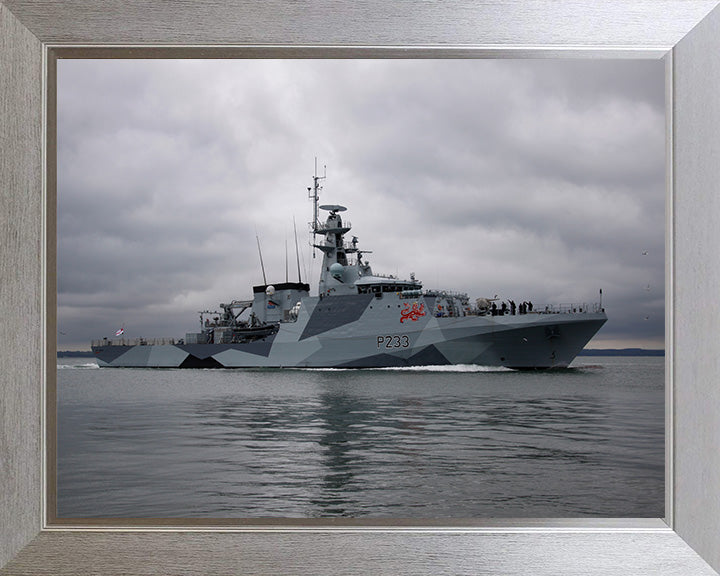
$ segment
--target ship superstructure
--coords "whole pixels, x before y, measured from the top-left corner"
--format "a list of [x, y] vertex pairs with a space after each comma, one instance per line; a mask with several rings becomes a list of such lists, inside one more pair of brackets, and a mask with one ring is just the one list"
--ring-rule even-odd
[[[95, 340], [91, 346], [100, 366], [111, 367], [229, 368], [234, 367], [334, 367], [359, 368], [461, 364], [475, 364], [523, 369], [566, 368], [608, 319], [601, 304], [533, 307], [531, 303], [478, 298], [472, 304], [467, 294], [425, 289], [412, 273], [409, 280], [374, 273], [354, 235], [349, 242], [345, 240], [352, 227], [342, 216], [346, 208], [340, 205], [319, 205], [320, 180], [316, 170], [309, 196], [313, 202], [312, 245], [323, 254], [317, 296], [310, 296], [310, 285], [299, 281], [253, 286], [253, 298], [220, 304], [220, 311], [200, 311], [200, 330], [176, 339]], [[319, 209], [328, 213], [323, 223], [319, 219]]]

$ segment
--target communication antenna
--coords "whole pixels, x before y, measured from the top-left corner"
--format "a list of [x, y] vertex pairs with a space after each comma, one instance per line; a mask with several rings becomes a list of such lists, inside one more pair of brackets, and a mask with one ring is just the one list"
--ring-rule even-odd
[[297, 263], [298, 277], [298, 283], [302, 282], [301, 277], [300, 262], [298, 244], [297, 236], [297, 232], [295, 218], [293, 215], [294, 234], [295, 238], [296, 259]]
[[263, 281], [266, 286], [268, 284], [267, 283], [264, 266], [261, 250], [260, 246], [259, 237], [256, 230], [256, 238], [258, 249], [261, 266], [261, 268], [263, 276]]

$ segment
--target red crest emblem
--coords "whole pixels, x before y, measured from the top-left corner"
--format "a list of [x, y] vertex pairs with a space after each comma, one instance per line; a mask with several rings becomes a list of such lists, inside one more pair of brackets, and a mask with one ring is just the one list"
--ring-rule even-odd
[[405, 308], [401, 311], [401, 315], [400, 322], [402, 323], [407, 320], [417, 321], [419, 317], [426, 315], [424, 308], [424, 304], [419, 304], [416, 302], [414, 302], [411, 307], [410, 303], [404, 303]]

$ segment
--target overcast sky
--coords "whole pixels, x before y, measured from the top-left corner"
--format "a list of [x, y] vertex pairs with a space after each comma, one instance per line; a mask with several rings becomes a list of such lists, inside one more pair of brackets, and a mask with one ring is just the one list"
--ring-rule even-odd
[[483, 296], [544, 304], [597, 301], [601, 287], [609, 320], [589, 347], [664, 346], [664, 238], [665, 234], [664, 69], [663, 61], [599, 60], [263, 60], [179, 61], [59, 60], [58, 69], [58, 350], [89, 349], [90, 339], [111, 336], [124, 325], [127, 337], [180, 337], [198, 328], [198, 310], [218, 310], [218, 303], [252, 297], [252, 286], [263, 283], [256, 240], [258, 235], [269, 283], [286, 281], [286, 243], [290, 281], [297, 280], [293, 218], [297, 224], [302, 276], [316, 295], [320, 255], [313, 259], [308, 244], [312, 205], [308, 198], [316, 156], [321, 171], [328, 166], [320, 203], [342, 204], [375, 272], [408, 277], [413, 271], [425, 287], [467, 292], [472, 299]]

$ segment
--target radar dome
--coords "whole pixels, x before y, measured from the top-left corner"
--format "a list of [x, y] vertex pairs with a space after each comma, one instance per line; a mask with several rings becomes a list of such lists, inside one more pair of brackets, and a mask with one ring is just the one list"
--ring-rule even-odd
[[275, 289], [274, 286], [270, 285], [266, 287], [266, 295], [271, 296], [275, 293]]
[[343, 265], [337, 262], [331, 265], [329, 270], [332, 277], [336, 279], [340, 279], [342, 277], [344, 269]]

